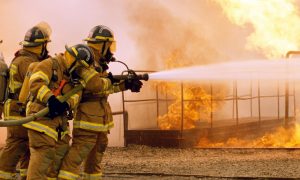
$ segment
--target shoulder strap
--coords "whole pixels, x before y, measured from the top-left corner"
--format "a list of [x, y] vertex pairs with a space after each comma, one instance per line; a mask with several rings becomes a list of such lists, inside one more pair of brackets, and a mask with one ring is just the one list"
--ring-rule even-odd
[[53, 74], [51, 78], [52, 81], [56, 82], [58, 79], [57, 71], [58, 69], [58, 65], [59, 67], [57, 59], [53, 58], [51, 58], [52, 62], [53, 62], [52, 67]]

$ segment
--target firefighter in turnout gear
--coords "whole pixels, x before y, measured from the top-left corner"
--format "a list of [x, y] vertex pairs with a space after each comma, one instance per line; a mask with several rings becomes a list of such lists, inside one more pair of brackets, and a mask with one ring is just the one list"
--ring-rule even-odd
[[[108, 134], [110, 129], [114, 126], [111, 109], [107, 99], [109, 94], [116, 93], [128, 89], [132, 89], [134, 85], [126, 81], [120, 82], [114, 79], [111, 74], [106, 72], [108, 68], [108, 63], [114, 59], [113, 54], [115, 50], [115, 42], [113, 34], [111, 30], [105, 26], [100, 25], [93, 28], [86, 40], [88, 45], [93, 51], [95, 55], [95, 60], [93, 64], [94, 71], [93, 76], [87, 76], [88, 70], [84, 69], [77, 71], [78, 75], [85, 81], [86, 85], [82, 95], [82, 99], [78, 107], [74, 121], [73, 138], [73, 143], [69, 151], [65, 157], [59, 174], [59, 179], [76, 179], [79, 177], [80, 167], [81, 163], [85, 160], [84, 175], [83, 179], [101, 179], [102, 175], [102, 171], [100, 166], [102, 158], [108, 143]], [[135, 88], [139, 90], [142, 84], [138, 79], [135, 83]]]
[[[15, 57], [12, 61], [9, 69], [8, 92], [9, 92], [8, 97], [4, 105], [4, 120], [13, 119], [19, 119], [25, 117], [25, 104], [24, 104], [18, 100], [20, 91], [29, 66], [32, 63], [41, 61], [48, 57], [47, 44], [50, 40], [51, 28], [46, 22], [42, 22], [28, 30], [25, 36], [24, 41], [21, 42], [22, 48], [15, 53]], [[0, 157], [0, 179], [14, 179], [16, 174], [16, 166], [20, 161], [20, 174], [22, 179], [26, 179], [27, 168], [29, 161], [29, 157], [28, 138], [27, 131], [24, 127], [20, 126], [13, 127], [7, 127], [7, 135], [6, 144], [4, 148]]]
[[[80, 44], [70, 47], [66, 46], [66, 50], [64, 54], [59, 54], [52, 58], [49, 58], [38, 64], [33, 71], [29, 81], [30, 93], [30, 101], [27, 105], [29, 115], [35, 113], [48, 106], [49, 110], [49, 114], [45, 117], [40, 118], [22, 125], [28, 129], [29, 143], [30, 151], [31, 155], [28, 170], [27, 180], [47, 179], [47, 174], [50, 167], [56, 157], [55, 158], [60, 143], [68, 145], [69, 141], [68, 130], [67, 114], [76, 107], [80, 98], [80, 93], [77, 93], [71, 96], [66, 102], [62, 102], [59, 100], [59, 96], [63, 95], [72, 89], [79, 80], [75, 80], [73, 75], [75, 70], [80, 67], [88, 67], [91, 62], [93, 62], [94, 57], [93, 53], [87, 45]], [[65, 148], [65, 151], [59, 149], [61, 158], [62, 158], [69, 148]], [[53, 163], [60, 163], [58, 160]]]

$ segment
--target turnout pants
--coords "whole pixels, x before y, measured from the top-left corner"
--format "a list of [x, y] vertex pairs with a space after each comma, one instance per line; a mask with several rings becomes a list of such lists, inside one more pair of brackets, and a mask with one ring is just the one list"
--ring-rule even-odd
[[29, 143], [31, 155], [30, 163], [29, 163], [27, 179], [30, 180], [38, 180], [47, 179], [47, 171], [55, 157], [55, 149], [56, 141], [52, 138], [45, 134], [34, 130], [29, 129], [28, 132], [29, 139]]
[[50, 179], [56, 180], [58, 176], [59, 172], [62, 162], [62, 161], [64, 157], [68, 151], [70, 147], [69, 143], [71, 138], [69, 135], [65, 135], [65, 137], [61, 140], [56, 143], [55, 157], [54, 160], [50, 166], [48, 170], [48, 180], [52, 180]]
[[101, 163], [102, 158], [105, 151], [108, 143], [107, 132], [93, 132], [75, 128], [73, 132], [73, 143], [70, 149], [63, 160], [63, 161], [59, 175], [59, 179], [68, 179], [76, 180], [79, 176], [80, 166], [85, 159], [86, 161], [85, 163], [83, 179], [87, 180], [92, 179], [101, 179], [102, 176]]
[[29, 140], [29, 144], [31, 153], [31, 157], [28, 169], [28, 175], [27, 180], [33, 180], [52, 179], [56, 179], [61, 165], [62, 160], [69, 148], [69, 144], [70, 136], [66, 135], [62, 140], [56, 141], [52, 138], [45, 134], [34, 130], [28, 129]]
[[6, 144], [5, 146], [2, 150], [0, 157], [0, 180], [7, 179], [14, 179], [16, 175], [16, 167], [19, 162], [19, 169], [20, 175], [22, 179], [26, 179], [28, 165], [29, 163], [30, 154], [28, 144], [28, 140], [27, 129], [21, 126], [17, 126], [15, 127], [8, 127], [7, 130], [7, 135]]
[[27, 180], [43, 180], [49, 177], [57, 178], [58, 170], [60, 167], [62, 158], [66, 153], [69, 147], [69, 142], [70, 138], [69, 135], [65, 135], [62, 139], [59, 134], [56, 130], [61, 129], [63, 122], [62, 124], [63, 117], [57, 117], [51, 120], [49, 119], [40, 119], [36, 121], [30, 122], [24, 125], [28, 130], [29, 143], [30, 151], [31, 155], [28, 169]]

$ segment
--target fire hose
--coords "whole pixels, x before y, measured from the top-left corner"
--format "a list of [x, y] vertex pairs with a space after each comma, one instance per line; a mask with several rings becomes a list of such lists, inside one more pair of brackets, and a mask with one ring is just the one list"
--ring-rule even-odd
[[[21, 119], [15, 120], [10, 120], [0, 121], [0, 127], [16, 126], [20, 126], [21, 125], [32, 121], [38, 118], [43, 117], [49, 113], [49, 108], [47, 107], [40, 111], [29, 116], [25, 117]], [[67, 100], [74, 94], [78, 92], [83, 89], [83, 86], [80, 84], [78, 85], [70, 91], [58, 99], [62, 102], [65, 102]]]

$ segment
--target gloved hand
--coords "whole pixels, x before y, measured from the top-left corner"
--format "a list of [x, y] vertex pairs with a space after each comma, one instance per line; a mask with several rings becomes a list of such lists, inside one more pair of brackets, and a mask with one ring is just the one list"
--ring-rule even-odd
[[105, 63], [100, 63], [101, 69], [102, 67], [102, 72], [107, 71], [105, 70], [109, 69], [108, 65]]
[[69, 109], [69, 104], [66, 102], [60, 102], [54, 95], [52, 96], [48, 99], [48, 103], [47, 103], [49, 110], [49, 117], [52, 119], [58, 116], [63, 114], [65, 111]]
[[130, 89], [132, 93], [133, 92], [140, 92], [140, 90], [143, 84], [142, 81], [141, 81], [137, 79], [132, 79], [130, 80], [125, 80], [125, 87], [126, 89]]
[[117, 83], [121, 82], [120, 81], [120, 80], [114, 78], [111, 72], [109, 72], [107, 76], [108, 80], [109, 78], [112, 84]]

